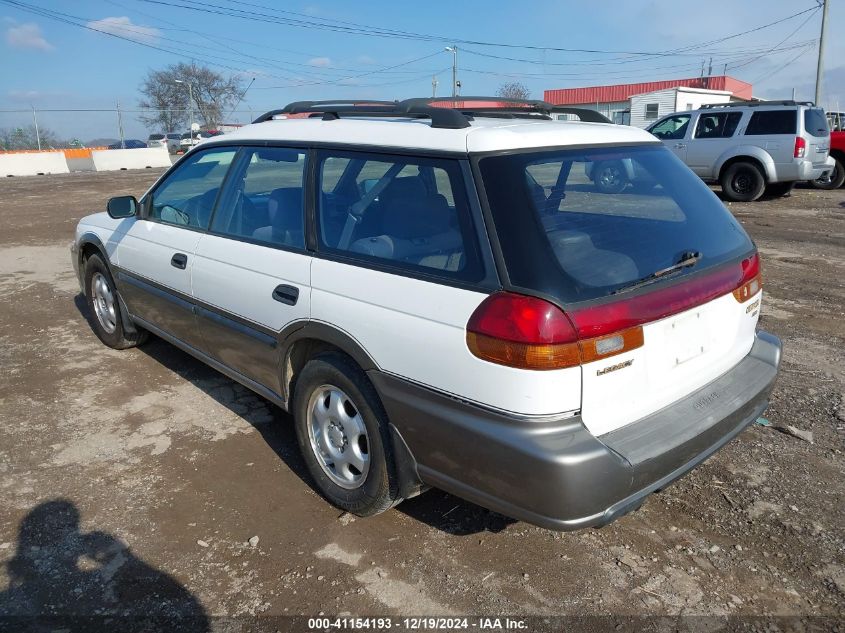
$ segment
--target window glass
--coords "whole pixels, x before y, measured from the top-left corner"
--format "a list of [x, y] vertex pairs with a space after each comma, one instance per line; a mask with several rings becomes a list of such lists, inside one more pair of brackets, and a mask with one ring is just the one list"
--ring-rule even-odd
[[212, 229], [215, 232], [277, 245], [304, 248], [303, 180], [305, 171], [305, 152], [283, 148], [270, 147], [245, 150], [243, 158], [236, 169], [235, 176], [215, 214]]
[[[483, 273], [458, 161], [453, 160], [398, 157], [349, 153], [339, 156], [325, 154], [322, 158], [319, 170], [323, 194], [319, 202], [319, 233], [322, 246], [330, 251], [343, 252], [365, 260], [389, 261], [393, 266], [468, 280], [479, 280]], [[343, 165], [342, 174], [337, 174], [338, 165]]]
[[824, 111], [820, 108], [809, 108], [804, 111], [804, 128], [807, 133], [817, 137], [825, 137], [829, 136], [829, 130], [828, 123]]
[[[543, 291], [537, 284], [537, 278], [550, 279], [549, 272], [557, 270], [560, 291], [570, 302], [585, 301], [609, 296], [677, 263], [687, 252], [700, 255], [697, 265], [679, 272], [677, 276], [721, 265], [754, 248], [741, 226], [708, 187], [663, 145], [648, 145], [607, 149], [565, 150], [541, 150], [486, 157], [479, 160], [483, 183], [512, 284]], [[608, 188], [599, 181], [607, 172], [619, 175], [621, 186]]]
[[744, 135], [765, 135], [788, 134], [792, 135], [796, 134], [797, 124], [797, 109], [789, 110], [775, 110], [759, 111], [753, 112]]
[[159, 220], [166, 223], [203, 229], [207, 228], [219, 190], [237, 150], [233, 148], [222, 148], [216, 150], [212, 149], [195, 153], [190, 156], [152, 193], [152, 201], [148, 217]]
[[659, 114], [659, 103], [651, 103], [645, 105], [645, 119], [650, 120], [658, 118]]
[[696, 138], [727, 138], [733, 135], [742, 117], [742, 112], [719, 112], [715, 113], [709, 113], [701, 115], [696, 126], [695, 135]]
[[684, 139], [690, 120], [690, 115], [683, 115], [671, 116], [656, 124], [649, 130], [653, 135], [662, 140]]

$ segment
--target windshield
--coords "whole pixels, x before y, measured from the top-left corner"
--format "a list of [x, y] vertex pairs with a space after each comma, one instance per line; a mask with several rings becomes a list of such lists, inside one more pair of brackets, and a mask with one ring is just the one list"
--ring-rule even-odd
[[527, 152], [481, 158], [479, 162], [485, 189], [512, 284], [556, 296], [566, 302], [596, 299], [638, 287], [644, 279], [676, 279], [746, 255], [754, 248], [744, 230], [707, 186], [662, 145]]

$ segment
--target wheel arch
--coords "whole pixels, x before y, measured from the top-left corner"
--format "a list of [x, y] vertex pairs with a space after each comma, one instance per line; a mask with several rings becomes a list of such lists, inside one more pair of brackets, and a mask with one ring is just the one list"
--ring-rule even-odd
[[350, 357], [364, 372], [379, 368], [374, 359], [356, 339], [348, 333], [329, 324], [309, 320], [285, 339], [282, 370], [282, 386], [285, 391], [285, 396], [289, 410], [297, 376], [308, 361], [315, 356], [321, 353], [335, 351]]
[[85, 266], [88, 258], [92, 255], [99, 255], [108, 269], [114, 281], [120, 308], [121, 320], [124, 330], [129, 333], [135, 333], [139, 330], [129, 315], [128, 308], [124, 300], [108, 254], [107, 249], [97, 234], [92, 232], [86, 232], [79, 238], [77, 251], [80, 285], [84, 288]]
[[741, 162], [747, 162], [753, 164], [758, 167], [763, 175], [766, 184], [770, 183], [775, 177], [775, 168], [774, 163], [770, 156], [758, 148], [745, 148], [752, 150], [722, 158], [718, 163], [717, 178], [720, 182], [725, 172], [731, 165]]

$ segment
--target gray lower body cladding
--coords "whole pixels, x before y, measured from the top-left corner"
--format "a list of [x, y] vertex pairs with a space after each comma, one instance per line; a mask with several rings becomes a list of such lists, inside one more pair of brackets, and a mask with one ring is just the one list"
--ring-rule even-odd
[[568, 530], [603, 525], [639, 506], [647, 495], [666, 486], [702, 462], [752, 423], [766, 409], [780, 360], [781, 342], [771, 335], [760, 331], [749, 354], [727, 373], [683, 399], [643, 419], [600, 437], [592, 436], [579, 417], [531, 419], [490, 411], [375, 370], [369, 372], [390, 418], [413, 456], [421, 481], [493, 510], [549, 529]]

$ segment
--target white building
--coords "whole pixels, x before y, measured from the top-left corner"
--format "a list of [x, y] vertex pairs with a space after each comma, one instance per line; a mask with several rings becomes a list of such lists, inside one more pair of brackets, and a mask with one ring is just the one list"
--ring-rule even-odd
[[730, 91], [691, 88], [685, 87], [674, 87], [631, 96], [630, 101], [630, 116], [628, 124], [637, 127], [644, 128], [663, 116], [674, 112], [697, 109], [708, 104], [727, 103], [735, 99]]

